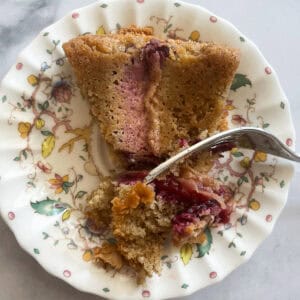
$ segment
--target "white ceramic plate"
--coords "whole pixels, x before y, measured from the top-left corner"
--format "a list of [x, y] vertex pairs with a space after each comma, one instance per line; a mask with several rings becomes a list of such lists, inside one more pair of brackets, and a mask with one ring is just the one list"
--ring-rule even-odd
[[[102, 34], [132, 24], [153, 26], [156, 35], [222, 43], [241, 49], [241, 63], [231, 89], [227, 105], [231, 127], [246, 125], [258, 126], [277, 135], [280, 139], [290, 146], [294, 144], [294, 131], [289, 111], [289, 105], [273, 70], [253, 43], [228, 22], [199, 7], [177, 1], [147, 0], [104, 0], [75, 11], [41, 32], [37, 38], [22, 52], [17, 61], [3, 80], [0, 92], [0, 146], [1, 198], [0, 203], [1, 215], [13, 231], [21, 246], [34, 257], [50, 273], [61, 278], [78, 289], [113, 299], [138, 299], [145, 298], [158, 299], [183, 296], [221, 280], [242, 263], [249, 259], [255, 250], [271, 231], [287, 199], [289, 185], [293, 172], [291, 164], [264, 154], [236, 149], [215, 165], [212, 173], [235, 189], [238, 203], [236, 212], [228, 225], [206, 232], [206, 240], [198, 247], [187, 245], [179, 250], [169, 246], [162, 258], [164, 267], [161, 277], [154, 276], [143, 286], [137, 286], [134, 279], [125, 271], [115, 275], [93, 265], [90, 261], [91, 254], [90, 249], [106, 236], [96, 237], [87, 231], [82, 213], [87, 195], [98, 183], [98, 172], [106, 173], [109, 169], [103, 144], [97, 142], [97, 133], [92, 132], [92, 121], [87, 104], [81, 97], [72, 72], [61, 48], [62, 43], [74, 37], [88, 32]], [[100, 154], [94, 152], [99, 148]]]

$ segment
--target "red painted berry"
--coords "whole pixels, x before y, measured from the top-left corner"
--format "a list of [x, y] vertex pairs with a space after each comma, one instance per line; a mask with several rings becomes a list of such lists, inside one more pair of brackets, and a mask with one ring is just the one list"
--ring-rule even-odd
[[266, 219], [267, 222], [271, 222], [273, 218], [272, 215], [268, 214], [270, 215], [267, 215], [265, 219]]
[[17, 70], [21, 70], [23, 68], [23, 64], [19, 62], [19, 63], [16, 64], [16, 68]]
[[217, 18], [215, 16], [211, 16], [210, 19], [210, 20], [212, 23], [216, 23], [217, 22]]
[[69, 278], [71, 277], [71, 272], [68, 270], [64, 270], [63, 275], [64, 277]]
[[151, 294], [149, 290], [143, 290], [142, 295], [145, 299], [146, 298], [150, 297]]
[[79, 13], [75, 12], [72, 14], [72, 18], [75, 19], [79, 18]]
[[289, 139], [286, 139], [286, 145], [291, 146], [292, 146], [293, 142], [291, 138], [287, 138]]
[[272, 71], [270, 67], [266, 67], [265, 69], [265, 73], [268, 75], [269, 75], [273, 72]]
[[15, 213], [14, 212], [10, 212], [8, 213], [8, 217], [10, 220], [14, 220], [15, 218]]

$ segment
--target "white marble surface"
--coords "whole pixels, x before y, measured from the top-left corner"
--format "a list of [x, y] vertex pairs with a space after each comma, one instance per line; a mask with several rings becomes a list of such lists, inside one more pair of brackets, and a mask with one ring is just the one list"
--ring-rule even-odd
[[[299, 199], [300, 189], [300, 167], [298, 164], [291, 188], [288, 203], [277, 224], [273, 233], [256, 252], [252, 259], [246, 264], [242, 266], [220, 283], [200, 291], [185, 299], [234, 300], [240, 299], [247, 300], [260, 298], [268, 300], [287, 299], [293, 300], [300, 299], [300, 240], [297, 228], [300, 228], [300, 203]], [[189, 0], [188, 2], [202, 5], [235, 24], [244, 34], [255, 42], [278, 73], [283, 87], [290, 101], [296, 129], [300, 126], [300, 61], [299, 57], [300, 49], [300, 0], [266, 0], [262, 1], [236, 0]], [[91, 300], [101, 298], [79, 292], [60, 280], [49, 275], [28, 255], [19, 247], [13, 235], [0, 218], [0, 300], [7, 300], [19, 299], [24, 300], [80, 299]], [[0, 79], [4, 76], [8, 69], [15, 61], [17, 55], [24, 46], [29, 43], [39, 31], [64, 15], [69, 11], [92, 2], [92, 0], [61, 1], [57, 0], [0, 0]], [[298, 141], [300, 136], [300, 129], [297, 133]], [[300, 152], [300, 143], [297, 148]]]

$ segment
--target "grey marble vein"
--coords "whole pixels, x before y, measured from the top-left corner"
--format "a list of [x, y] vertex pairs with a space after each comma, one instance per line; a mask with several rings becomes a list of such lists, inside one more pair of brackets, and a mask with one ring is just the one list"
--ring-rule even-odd
[[41, 0], [37, 1], [31, 0], [24, 1], [20, 0], [16, 1], [2, 0], [0, 6], [0, 55], [1, 59], [0, 68], [0, 77], [2, 77], [7, 71], [11, 64], [15, 61], [18, 54], [39, 32], [43, 28], [49, 25], [55, 20], [58, 1], [54, 0]]

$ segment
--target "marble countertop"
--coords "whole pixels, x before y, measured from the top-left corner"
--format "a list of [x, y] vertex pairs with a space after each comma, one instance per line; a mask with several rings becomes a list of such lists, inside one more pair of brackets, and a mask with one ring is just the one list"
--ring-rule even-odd
[[[300, 227], [300, 203], [299, 199], [300, 189], [300, 166], [298, 164], [290, 192], [288, 203], [277, 223], [273, 233], [256, 252], [251, 260], [239, 268], [220, 283], [202, 290], [186, 298], [188, 300], [204, 299], [217, 300], [255, 299], [260, 298], [267, 300], [300, 299], [300, 241], [296, 229]], [[290, 102], [296, 129], [300, 127], [300, 90], [299, 86], [300, 78], [300, 1], [294, 0], [266, 0], [262, 1], [236, 0], [221, 1], [217, 0], [189, 0], [188, 2], [202, 5], [235, 24], [245, 35], [256, 43], [270, 63], [278, 73], [281, 82]], [[79, 292], [60, 280], [51, 276], [39, 266], [37, 262], [22, 250], [18, 245], [13, 235], [0, 218], [0, 300], [7, 300], [19, 299], [26, 300], [78, 299], [93, 300], [101, 298]], [[0, 0], [0, 78], [2, 78], [14, 62], [18, 54], [42, 29], [61, 17], [71, 10], [93, 2], [93, 0], [62, 1], [56, 0]], [[300, 140], [300, 129], [296, 136]], [[300, 143], [296, 149], [300, 150]]]

